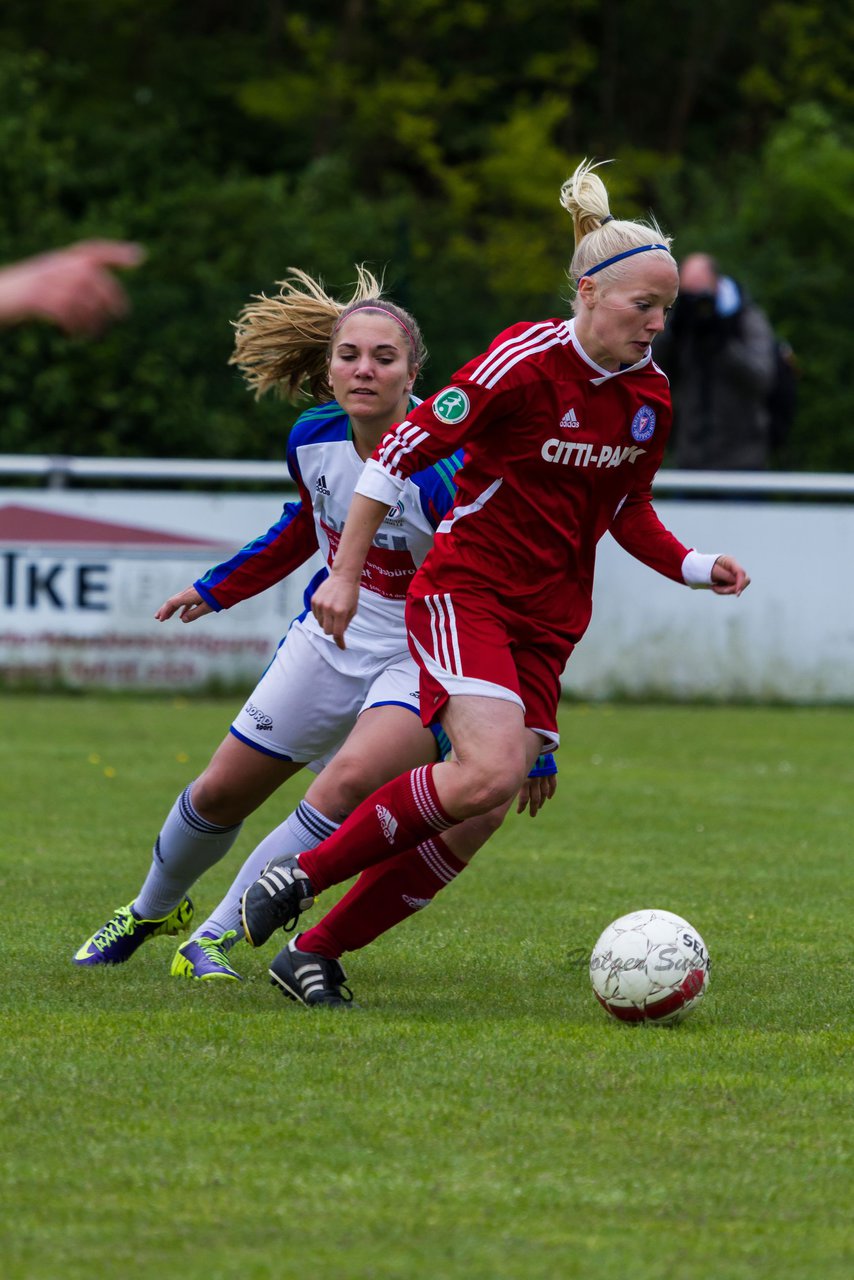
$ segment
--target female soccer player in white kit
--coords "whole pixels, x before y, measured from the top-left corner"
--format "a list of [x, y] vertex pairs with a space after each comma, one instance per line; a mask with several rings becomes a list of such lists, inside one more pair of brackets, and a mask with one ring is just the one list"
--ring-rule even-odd
[[[192, 916], [188, 887], [231, 848], [244, 818], [301, 768], [335, 751], [356, 723], [352, 738], [314, 783], [298, 809], [253, 851], [225, 899], [176, 956], [172, 973], [201, 978], [238, 978], [225, 953], [240, 931], [240, 894], [275, 854], [311, 847], [331, 832], [361, 798], [402, 767], [437, 759], [436, 737], [422, 727], [418, 714], [418, 676], [406, 642], [404, 605], [407, 587], [431, 545], [435, 527], [452, 507], [457, 458], [443, 459], [408, 480], [374, 538], [362, 578], [352, 643], [345, 652], [333, 643], [309, 612], [296, 620], [205, 771], [178, 797], [155, 843], [151, 868], [139, 893], [78, 949], [73, 961], [81, 966], [122, 963], [149, 937], [183, 931]], [[415, 318], [382, 297], [377, 280], [361, 270], [356, 294], [345, 307], [331, 300], [317, 283], [298, 271], [274, 299], [259, 298], [241, 314], [234, 358], [259, 394], [272, 385], [293, 394], [305, 383], [320, 403], [302, 415], [288, 437], [288, 466], [299, 491], [299, 502], [286, 505], [279, 521], [269, 531], [162, 606], [156, 616], [164, 621], [178, 612], [185, 623], [259, 593], [303, 565], [319, 549], [331, 565], [349, 504], [364, 463], [390, 425], [413, 406], [412, 387], [426, 353]], [[400, 897], [426, 902], [453, 877], [501, 819], [497, 817], [423, 853], [403, 870]], [[381, 933], [409, 911], [385, 905], [372, 925]], [[360, 914], [371, 920], [370, 904], [359, 902]], [[436, 886], [424, 885], [425, 865]]]
[[[380, 443], [357, 486], [331, 576], [315, 593], [312, 609], [327, 633], [345, 645], [366, 547], [407, 477], [461, 444], [465, 451], [453, 513], [439, 525], [435, 541], [409, 591], [406, 614], [411, 649], [421, 667], [421, 712], [426, 724], [438, 719], [454, 744], [454, 758], [404, 773], [362, 803], [332, 838], [292, 861], [286, 884], [262, 878], [244, 895], [243, 923], [250, 941], [262, 942], [278, 922], [298, 917], [304, 900], [473, 815], [485, 813], [511, 796], [538, 752], [558, 744], [557, 719], [561, 672], [590, 621], [596, 544], [606, 531], [639, 560], [675, 581], [738, 596], [750, 580], [734, 558], [691, 551], [662, 526], [651, 504], [651, 484], [663, 456], [672, 417], [667, 379], [652, 361], [650, 346], [677, 294], [678, 274], [668, 243], [657, 226], [613, 218], [603, 182], [583, 163], [562, 190], [562, 202], [574, 219], [575, 247], [570, 273], [577, 287], [573, 319], [514, 325], [456, 374], [451, 384], [408, 414]], [[274, 962], [280, 980], [297, 1000], [304, 998], [301, 951], [305, 938], [297, 936]]]

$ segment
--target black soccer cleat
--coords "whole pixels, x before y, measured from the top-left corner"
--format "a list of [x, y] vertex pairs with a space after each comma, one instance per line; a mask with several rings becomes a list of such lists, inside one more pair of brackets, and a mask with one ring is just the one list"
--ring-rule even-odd
[[246, 939], [252, 947], [262, 946], [279, 926], [288, 932], [295, 927], [300, 914], [312, 907], [315, 898], [308, 876], [300, 869], [296, 856], [268, 863], [259, 879], [246, 889], [241, 900], [241, 912], [243, 928]]
[[275, 958], [269, 969], [272, 985], [279, 987], [287, 997], [310, 1007], [333, 1007], [350, 1006], [358, 1008], [353, 1002], [353, 995], [346, 983], [346, 973], [338, 960], [299, 950], [297, 944], [301, 935], [297, 935]]

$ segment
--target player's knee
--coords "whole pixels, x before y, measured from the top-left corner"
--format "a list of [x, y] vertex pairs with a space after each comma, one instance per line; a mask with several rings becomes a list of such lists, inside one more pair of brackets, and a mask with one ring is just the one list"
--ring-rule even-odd
[[[467, 771], [467, 776], [462, 781], [468, 809], [472, 816], [478, 816], [481, 821], [488, 823], [491, 819], [494, 811], [502, 809], [515, 794], [519, 785], [519, 770], [506, 763], [485, 770], [481, 768]], [[500, 826], [500, 818], [495, 827]]]
[[191, 784], [190, 800], [198, 816], [215, 825], [228, 826], [240, 821], [246, 816], [246, 798], [235, 785], [234, 781], [217, 769], [209, 768]]
[[451, 845], [452, 850], [458, 858], [466, 862], [494, 835], [501, 825], [508, 808], [506, 804], [484, 814], [472, 816], [465, 824], [461, 833]]
[[[317, 778], [317, 784], [323, 784], [322, 803], [311, 800], [325, 813], [334, 814], [337, 821], [342, 821], [369, 795], [388, 779], [373, 774], [365, 761], [342, 753], [336, 756], [333, 763]], [[320, 790], [314, 784], [311, 790]]]
[[508, 809], [508, 801], [480, 816], [475, 820], [477, 833], [482, 843], [491, 838], [500, 828]]

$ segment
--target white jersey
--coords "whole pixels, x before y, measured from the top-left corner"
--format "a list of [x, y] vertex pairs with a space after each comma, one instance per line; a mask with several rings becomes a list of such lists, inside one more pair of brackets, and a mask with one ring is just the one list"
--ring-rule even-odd
[[[319, 548], [328, 566], [332, 565], [356, 485], [365, 464], [355, 448], [348, 417], [335, 402], [310, 409], [300, 417], [291, 432], [288, 444], [288, 467], [300, 493], [300, 503], [286, 504], [281, 519], [266, 533], [223, 564], [209, 571], [194, 585], [214, 609], [226, 608], [271, 586], [299, 566]], [[462, 457], [456, 454], [408, 478], [373, 540], [361, 579], [357, 612], [348, 629], [347, 647], [390, 656], [408, 651], [404, 615], [406, 590], [432, 545], [435, 529], [452, 508], [455, 491], [453, 479]], [[303, 626], [332, 645], [310, 613], [303, 620]]]
[[[308, 608], [308, 598], [320, 575], [307, 588], [307, 611], [293, 623], [271, 663], [231, 727], [231, 733], [259, 751], [281, 759], [307, 763], [325, 757], [343, 741], [361, 711], [381, 705], [402, 705], [419, 714], [419, 674], [409, 651], [404, 616], [405, 597], [409, 583], [432, 545], [434, 530], [452, 508], [455, 491], [453, 476], [460, 462], [455, 456], [411, 477], [374, 538], [360, 586], [358, 610], [348, 632], [346, 650], [341, 650], [324, 634]], [[354, 445], [348, 418], [336, 403], [311, 409], [296, 422], [288, 442], [288, 466], [300, 493], [300, 502], [286, 504], [280, 520], [268, 531], [194, 584], [202, 597], [216, 610], [228, 607], [277, 583], [319, 551], [331, 567], [356, 484], [364, 465]]]

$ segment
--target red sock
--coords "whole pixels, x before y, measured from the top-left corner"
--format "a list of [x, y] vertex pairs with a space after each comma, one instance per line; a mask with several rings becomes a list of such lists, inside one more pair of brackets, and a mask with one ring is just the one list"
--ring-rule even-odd
[[437, 893], [454, 879], [466, 866], [450, 850], [439, 835], [364, 871], [356, 883], [319, 923], [300, 935], [297, 943], [298, 949], [337, 959], [346, 951], [352, 951], [365, 946], [403, 920], [429, 904]]
[[456, 824], [457, 820], [448, 815], [439, 802], [431, 777], [435, 765], [420, 767], [385, 784], [359, 805], [334, 834], [316, 848], [300, 854], [299, 865], [308, 875], [315, 893], [351, 878], [374, 864], [385, 861], [395, 854], [412, 848], [426, 839]]

